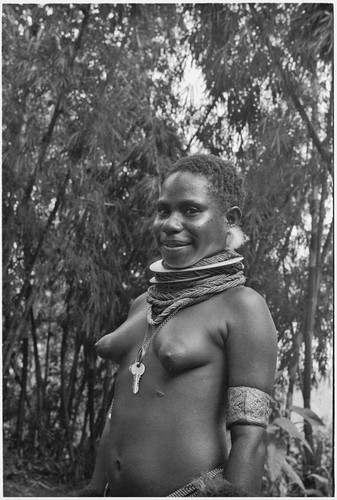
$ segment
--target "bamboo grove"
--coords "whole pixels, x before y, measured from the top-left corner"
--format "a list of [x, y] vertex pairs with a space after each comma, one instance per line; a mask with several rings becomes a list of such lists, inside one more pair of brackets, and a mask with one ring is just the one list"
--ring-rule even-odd
[[[332, 346], [332, 118], [333, 100], [332, 67], [332, 4], [120, 4], [4, 4], [2, 33], [3, 55], [3, 388], [4, 447], [37, 462], [48, 454], [63, 481], [84, 478], [93, 468], [96, 446], [113, 392], [115, 365], [97, 358], [93, 344], [124, 321], [131, 301], [147, 287], [148, 264], [158, 257], [151, 232], [153, 206], [164, 172], [177, 157], [195, 152], [208, 152], [233, 159], [246, 176], [248, 192], [243, 224], [247, 239], [244, 252], [248, 284], [265, 296], [277, 326], [279, 338], [279, 362], [275, 387], [274, 428], [269, 441], [284, 452], [282, 465], [266, 467], [265, 488], [269, 494], [289, 490], [289, 441], [297, 441], [302, 465], [292, 469], [297, 478], [291, 491], [301, 495], [312, 487], [307, 475], [317, 463], [315, 425], [319, 420], [310, 412], [312, 387], [330, 374]], [[297, 433], [289, 420], [296, 386], [303, 394], [304, 434]], [[280, 438], [288, 442], [285, 452], [280, 444]]]

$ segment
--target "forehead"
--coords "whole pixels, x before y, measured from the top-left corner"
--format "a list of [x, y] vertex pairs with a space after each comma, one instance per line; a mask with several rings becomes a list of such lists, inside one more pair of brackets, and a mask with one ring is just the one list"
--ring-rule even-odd
[[201, 199], [205, 201], [213, 198], [210, 193], [210, 185], [208, 179], [204, 176], [200, 174], [194, 174], [190, 172], [175, 172], [167, 178], [163, 184], [160, 199], [167, 198], [179, 198], [184, 197], [194, 199]]

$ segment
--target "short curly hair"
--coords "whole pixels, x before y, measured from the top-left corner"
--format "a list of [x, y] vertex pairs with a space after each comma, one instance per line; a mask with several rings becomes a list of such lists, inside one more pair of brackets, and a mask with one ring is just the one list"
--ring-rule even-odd
[[219, 208], [226, 210], [233, 206], [238, 206], [242, 211], [246, 194], [244, 186], [244, 180], [242, 176], [238, 171], [232, 162], [223, 160], [216, 156], [211, 154], [197, 154], [179, 159], [171, 168], [165, 178], [177, 172], [189, 172], [196, 175], [202, 175], [208, 180], [210, 193], [216, 197], [219, 203]]

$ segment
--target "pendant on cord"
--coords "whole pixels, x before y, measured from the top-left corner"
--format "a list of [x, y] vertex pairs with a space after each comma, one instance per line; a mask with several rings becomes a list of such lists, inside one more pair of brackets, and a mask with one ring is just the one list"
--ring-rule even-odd
[[139, 389], [139, 385], [140, 379], [143, 374], [145, 370], [145, 367], [143, 363], [135, 361], [129, 368], [129, 369], [133, 376], [133, 382], [132, 389], [134, 394], [138, 393]]

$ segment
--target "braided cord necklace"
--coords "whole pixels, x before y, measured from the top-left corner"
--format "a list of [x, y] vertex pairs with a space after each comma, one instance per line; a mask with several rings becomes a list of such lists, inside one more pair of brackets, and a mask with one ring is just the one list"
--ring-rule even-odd
[[132, 384], [133, 393], [136, 394], [139, 390], [139, 383], [141, 377], [145, 371], [145, 366], [142, 361], [148, 350], [151, 343], [162, 328], [182, 307], [175, 309], [172, 313], [163, 320], [157, 329], [153, 331], [151, 336], [150, 329], [151, 325], [149, 323], [141, 346], [137, 354], [135, 362], [131, 365], [130, 365], [129, 369], [133, 376], [133, 386]]
[[[148, 326], [140, 348], [137, 354], [135, 361], [129, 368], [133, 376], [132, 390], [134, 394], [138, 393], [140, 380], [145, 371], [145, 366], [142, 361], [155, 337], [166, 323], [180, 310], [194, 304], [204, 301], [225, 290], [244, 284], [245, 280], [243, 273], [244, 267], [242, 263], [243, 257], [234, 251], [226, 250], [212, 257], [203, 259], [190, 268], [181, 270], [171, 268], [163, 261], [152, 264], [149, 268], [155, 272], [155, 277], [150, 280], [154, 285], [149, 286], [147, 300], [150, 305], [147, 314], [147, 320]], [[151, 326], [158, 326], [152, 333]]]

